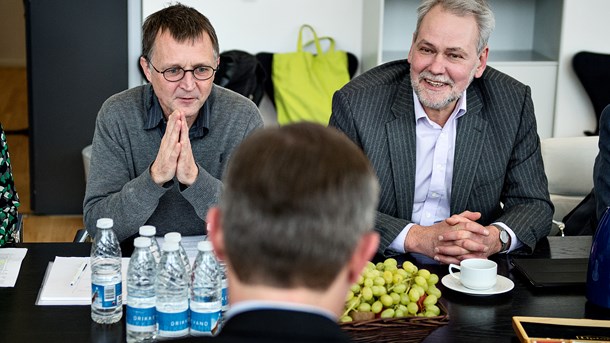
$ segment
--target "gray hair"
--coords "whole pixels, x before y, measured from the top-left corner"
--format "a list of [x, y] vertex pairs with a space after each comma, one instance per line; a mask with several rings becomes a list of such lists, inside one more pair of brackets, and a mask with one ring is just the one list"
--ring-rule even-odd
[[360, 238], [373, 229], [379, 189], [378, 183], [368, 160], [360, 149], [344, 135], [335, 129], [311, 123], [299, 123], [276, 128], [269, 128], [257, 131], [242, 142], [231, 158], [223, 180], [224, 188], [220, 204], [225, 249], [228, 261], [241, 282], [283, 288], [306, 287], [312, 289], [326, 289], [334, 280], [339, 272], [348, 262]]
[[423, 0], [418, 9], [418, 15], [416, 29], [414, 37], [418, 36], [422, 20], [429, 11], [436, 6], [439, 5], [445, 10], [458, 16], [474, 15], [478, 27], [479, 37], [477, 47], [477, 53], [481, 53], [487, 44], [492, 32], [495, 27], [495, 20], [494, 15], [486, 0]]

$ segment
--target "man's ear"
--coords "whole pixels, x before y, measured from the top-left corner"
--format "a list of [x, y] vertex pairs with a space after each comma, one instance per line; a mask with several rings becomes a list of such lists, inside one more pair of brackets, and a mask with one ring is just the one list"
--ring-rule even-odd
[[477, 78], [481, 77], [486, 67], [487, 59], [488, 61], [489, 48], [487, 45], [479, 55], [478, 60], [478, 64], [477, 69], [474, 76]]
[[351, 257], [348, 270], [348, 275], [350, 279], [350, 283], [355, 283], [358, 279], [367, 262], [372, 259], [378, 248], [380, 238], [378, 233], [373, 231], [374, 232], [369, 232], [363, 235], [359, 241]]
[[145, 76], [148, 81], [151, 82], [151, 72], [148, 65], [149, 65], [149, 63], [144, 56], [141, 56], [139, 60], [140, 65]]
[[207, 226], [207, 239], [211, 242], [218, 259], [225, 261], [225, 253], [224, 240], [221, 222], [221, 210], [217, 207], [213, 207], [208, 210], [206, 218]]

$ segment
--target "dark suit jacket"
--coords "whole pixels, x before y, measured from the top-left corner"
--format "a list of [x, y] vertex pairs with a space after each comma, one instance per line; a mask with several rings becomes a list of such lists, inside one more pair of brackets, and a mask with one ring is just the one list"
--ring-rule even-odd
[[[467, 210], [481, 212], [480, 224], [487, 225], [496, 222], [502, 222], [509, 226], [520, 240], [532, 250], [538, 240], [549, 233], [552, 222], [553, 206], [550, 201], [546, 176], [544, 172], [530, 88], [489, 66], [480, 78], [475, 79], [467, 90], [467, 113], [458, 120], [450, 210], [453, 215]], [[380, 253], [389, 254], [385, 250], [410, 221], [413, 207], [416, 158], [415, 116], [408, 61], [402, 60], [384, 64], [359, 76], [334, 94], [330, 125], [338, 128], [361, 147], [371, 161], [380, 181], [381, 193], [375, 227], [381, 234]]]
[[208, 337], [192, 337], [175, 341], [177, 342], [205, 342], [220, 343], [227, 342], [236, 343], [240, 342], [259, 343], [283, 343], [346, 342], [352, 342], [349, 338], [334, 321], [322, 316], [306, 312], [268, 309], [269, 310], [255, 310], [240, 313], [229, 319], [221, 330], [219, 335], [212, 338]]
[[610, 207], [610, 122], [610, 103], [602, 112], [600, 119], [599, 126], [600, 130], [599, 135], [599, 152], [594, 165], [594, 188], [597, 205], [597, 218], [600, 219], [609, 205]]

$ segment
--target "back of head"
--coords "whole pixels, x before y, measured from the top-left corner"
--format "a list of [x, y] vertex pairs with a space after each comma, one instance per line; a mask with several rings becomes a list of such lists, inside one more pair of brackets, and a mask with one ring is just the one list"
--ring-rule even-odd
[[209, 20], [202, 14], [195, 9], [181, 4], [176, 4], [160, 10], [148, 16], [145, 21], [142, 28], [142, 55], [149, 61], [154, 49], [154, 43], [158, 33], [168, 30], [173, 38], [178, 42], [194, 41], [199, 38], [206, 32], [209, 36], [214, 49], [215, 58], [219, 57], [219, 45], [217, 36], [215, 30]]
[[438, 5], [447, 11], [461, 17], [469, 15], [473, 15], [476, 21], [479, 32], [479, 39], [477, 45], [477, 52], [480, 53], [487, 44], [492, 32], [495, 27], [495, 18], [493, 13], [486, 0], [423, 0], [418, 8], [418, 15], [416, 29], [414, 37], [417, 37], [421, 23], [426, 14], [433, 8]]
[[329, 286], [346, 263], [362, 235], [372, 230], [378, 195], [378, 186], [376, 178], [368, 161], [360, 149], [341, 133], [333, 129], [310, 123], [301, 123], [257, 131], [245, 140], [234, 153], [225, 174], [223, 194], [221, 204], [223, 233], [226, 256], [240, 282], [252, 285], [262, 285], [280, 288], [304, 287], [322, 290]]

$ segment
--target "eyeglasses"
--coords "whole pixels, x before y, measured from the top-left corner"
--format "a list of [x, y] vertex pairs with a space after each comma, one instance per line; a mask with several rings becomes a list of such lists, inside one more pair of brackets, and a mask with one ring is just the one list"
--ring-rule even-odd
[[156, 72], [161, 73], [166, 80], [170, 82], [177, 82], [183, 79], [187, 72], [192, 72], [193, 76], [196, 80], [203, 81], [210, 79], [218, 69], [208, 66], [200, 66], [190, 70], [187, 70], [181, 67], [171, 67], [164, 70], [160, 72], [148, 59], [148, 62], [153, 68]]

